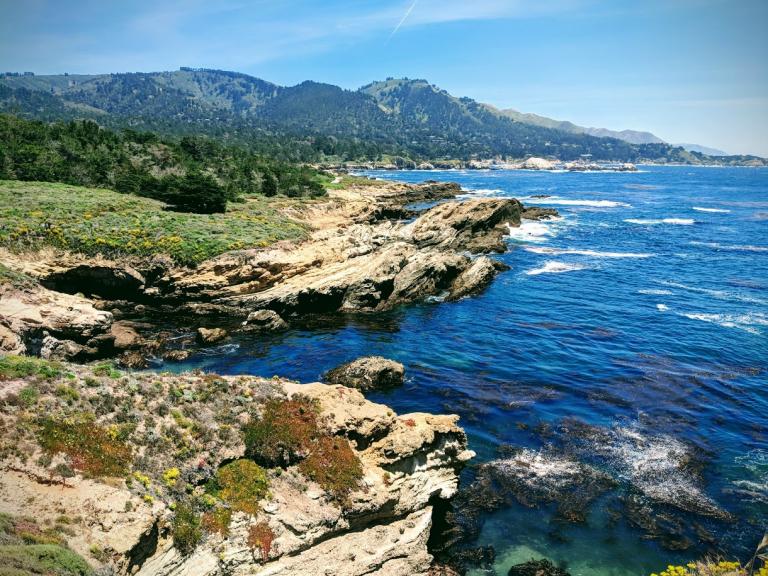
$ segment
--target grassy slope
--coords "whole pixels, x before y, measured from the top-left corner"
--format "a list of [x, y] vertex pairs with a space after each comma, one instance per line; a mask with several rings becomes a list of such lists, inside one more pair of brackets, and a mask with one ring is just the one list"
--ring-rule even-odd
[[242, 204], [230, 203], [226, 213], [206, 215], [167, 211], [161, 202], [106, 190], [50, 183], [9, 181], [0, 181], [0, 245], [15, 251], [52, 246], [89, 255], [101, 254], [112, 259], [126, 256], [149, 257], [158, 254], [167, 254], [180, 264], [194, 264], [229, 250], [265, 246], [280, 240], [302, 238], [306, 232], [303, 226], [279, 213], [273, 206], [279, 201], [252, 197]]

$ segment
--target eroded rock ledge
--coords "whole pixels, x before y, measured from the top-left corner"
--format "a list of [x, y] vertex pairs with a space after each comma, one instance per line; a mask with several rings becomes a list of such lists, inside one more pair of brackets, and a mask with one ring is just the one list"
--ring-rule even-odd
[[[192, 269], [177, 267], [161, 256], [142, 262], [117, 262], [52, 252], [30, 255], [0, 252], [0, 261], [9, 268], [28, 275], [40, 284], [22, 289], [4, 287], [0, 307], [0, 344], [5, 351], [36, 354], [51, 358], [79, 359], [125, 353], [141, 356], [137, 348], [158, 354], [157, 335], [147, 328], [145, 310], [198, 319], [196, 327], [218, 328], [222, 318], [240, 322], [239, 331], [266, 331], [284, 329], [307, 314], [362, 313], [381, 311], [433, 296], [453, 300], [480, 292], [506, 265], [486, 255], [506, 251], [504, 235], [523, 218], [537, 219], [553, 216], [553, 210], [525, 209], [515, 198], [451, 199], [460, 192], [459, 185], [431, 182], [420, 185], [381, 182], [330, 192], [329, 199], [291, 208], [290, 215], [314, 229], [309, 238], [301, 243], [280, 243], [267, 248], [227, 252]], [[428, 204], [420, 211], [413, 206], [419, 202]], [[179, 352], [175, 350], [170, 355], [174, 360]]]
[[[432, 560], [426, 545], [431, 523], [433, 501], [452, 497], [458, 488], [458, 472], [472, 455], [457, 416], [417, 413], [398, 415], [385, 406], [367, 401], [359, 391], [341, 386], [314, 383], [305, 385], [277, 379], [189, 374], [121, 373], [106, 365], [84, 366], [5, 357], [0, 385], [0, 424], [3, 430], [0, 452], [0, 512], [34, 517], [45, 528], [67, 518], [66, 544], [96, 567], [107, 567], [119, 574], [161, 575], [280, 574], [304, 575], [427, 574]], [[359, 477], [342, 498], [320, 481], [311, 480], [301, 462], [263, 468], [268, 489], [258, 500], [231, 504], [223, 492], [209, 492], [210, 483], [228, 463], [244, 461], [248, 449], [243, 432], [271, 406], [299, 399], [315, 407], [323, 434], [349, 448], [361, 467]], [[219, 510], [228, 511], [226, 529], [219, 530], [203, 522], [201, 536], [188, 551], [180, 548], [175, 520], [183, 506], [192, 506], [196, 514]]]

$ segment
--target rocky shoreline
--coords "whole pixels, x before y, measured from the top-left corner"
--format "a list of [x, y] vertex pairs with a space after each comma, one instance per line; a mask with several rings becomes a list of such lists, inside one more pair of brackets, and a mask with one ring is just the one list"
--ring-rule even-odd
[[[30, 522], [59, 546], [80, 555], [100, 574], [180, 575], [249, 574], [450, 574], [450, 568], [435, 568], [428, 545], [435, 506], [456, 494], [461, 467], [473, 456], [456, 415], [399, 414], [365, 399], [360, 389], [400, 384], [404, 368], [383, 358], [361, 359], [329, 373], [330, 384], [300, 384], [281, 379], [121, 371], [111, 362], [71, 364], [115, 357], [123, 367], [145, 367], [148, 356], [182, 361], [193, 349], [219, 343], [233, 333], [283, 330], [313, 314], [374, 313], [432, 297], [455, 300], [481, 291], [506, 266], [488, 255], [506, 251], [505, 234], [523, 220], [555, 216], [554, 210], [525, 208], [516, 199], [453, 199], [462, 192], [458, 185], [431, 182], [420, 185], [372, 182], [332, 192], [327, 200], [309, 204], [291, 215], [313, 228], [308, 240], [222, 254], [193, 268], [178, 267], [166, 258], [120, 262], [52, 251], [29, 254], [0, 253], [7, 280], [0, 284], [0, 353], [0, 421], [3, 428], [0, 512], [10, 522]], [[189, 336], [179, 345], [154, 319], [165, 315], [185, 324]]]
[[332, 191], [326, 201], [310, 204], [290, 215], [314, 229], [308, 239], [299, 243], [279, 243], [271, 247], [227, 252], [191, 268], [176, 266], [162, 255], [146, 261], [118, 262], [51, 251], [31, 254], [0, 253], [2, 265], [33, 280], [23, 285], [0, 285], [0, 350], [10, 353], [38, 355], [48, 359], [81, 360], [121, 355], [124, 364], [141, 368], [149, 354], [172, 360], [183, 359], [188, 352], [170, 346], [152, 319], [157, 316], [186, 317], [192, 331], [198, 330], [197, 345], [207, 345], [223, 339], [229, 331], [253, 332], [279, 330], [308, 315], [377, 312], [431, 297], [457, 299], [480, 291], [506, 266], [487, 255], [506, 251], [504, 237], [510, 226], [519, 226], [522, 219], [541, 219], [557, 215], [555, 210], [523, 207], [518, 200], [485, 198], [454, 201], [461, 191], [458, 185], [434, 182], [417, 185], [371, 181], [367, 184]]

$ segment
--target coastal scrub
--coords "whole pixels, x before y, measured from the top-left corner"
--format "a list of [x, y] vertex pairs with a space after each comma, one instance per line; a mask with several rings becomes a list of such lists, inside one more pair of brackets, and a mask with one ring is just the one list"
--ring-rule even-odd
[[[231, 203], [226, 212], [219, 214], [195, 214], [170, 211], [159, 201], [97, 188], [88, 188], [55, 183], [0, 181], [0, 245], [14, 251], [36, 250], [48, 246], [92, 256], [99, 255], [116, 259], [127, 257], [149, 258], [156, 255], [169, 255], [177, 264], [192, 265], [227, 251], [266, 246], [281, 240], [302, 238], [305, 234], [304, 226], [282, 214], [272, 207], [270, 200], [260, 197], [248, 198], [244, 203]], [[23, 282], [23, 278], [0, 271], [0, 276], [14, 283]]]

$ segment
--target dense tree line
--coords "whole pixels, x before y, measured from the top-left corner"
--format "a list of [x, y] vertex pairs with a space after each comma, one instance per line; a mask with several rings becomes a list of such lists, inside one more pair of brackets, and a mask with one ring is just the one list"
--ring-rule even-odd
[[236, 146], [228, 146], [207, 137], [198, 136], [162, 137], [152, 132], [129, 129], [115, 131], [103, 128], [91, 120], [50, 123], [26, 120], [9, 115], [0, 115], [0, 179], [60, 182], [85, 186], [104, 187], [161, 200], [179, 210], [209, 213], [224, 211], [227, 201], [237, 200], [246, 195], [262, 195], [315, 196], [325, 193], [316, 171], [306, 167], [274, 160]]

